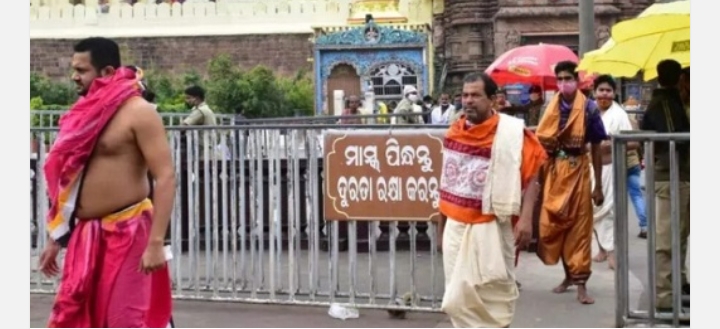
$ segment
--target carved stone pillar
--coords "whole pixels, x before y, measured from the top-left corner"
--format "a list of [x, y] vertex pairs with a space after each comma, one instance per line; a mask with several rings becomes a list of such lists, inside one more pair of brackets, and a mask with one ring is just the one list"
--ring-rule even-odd
[[597, 48], [599, 48], [610, 38], [611, 34], [611, 29], [608, 25], [604, 25], [604, 24], [597, 27], [595, 32], [597, 43]]

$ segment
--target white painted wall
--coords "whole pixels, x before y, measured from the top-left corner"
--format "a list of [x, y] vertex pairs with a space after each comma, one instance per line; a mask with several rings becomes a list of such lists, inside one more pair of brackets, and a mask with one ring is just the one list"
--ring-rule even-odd
[[[121, 0], [84, 0], [84, 4], [71, 6], [71, 0], [31, 0], [30, 19], [30, 38], [81, 38], [100, 35], [107, 37], [150, 37], [216, 35], [301, 33], [313, 33], [313, 27], [326, 26], [346, 26], [353, 0], [217, 0], [213, 2], [206, 0], [187, 0], [182, 4], [155, 4], [155, 0], [144, 0], [132, 6]], [[412, 22], [417, 22], [420, 16], [427, 16], [422, 8], [426, 7], [429, 0], [400, 0], [400, 12]]]

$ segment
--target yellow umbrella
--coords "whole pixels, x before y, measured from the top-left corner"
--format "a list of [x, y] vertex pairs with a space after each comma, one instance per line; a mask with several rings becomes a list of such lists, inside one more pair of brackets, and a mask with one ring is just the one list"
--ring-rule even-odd
[[620, 77], [634, 77], [640, 70], [644, 71], [644, 79], [647, 81], [657, 77], [656, 64], [665, 59], [673, 59], [679, 62], [685, 67], [690, 66], [690, 0], [652, 5], [636, 18], [618, 23], [612, 28], [612, 39], [608, 40], [600, 49], [586, 54], [577, 69], [589, 73], [600, 73], [609, 74]]
[[[640, 70], [644, 70], [644, 78], [647, 82], [657, 77], [656, 66], [658, 62], [653, 63], [649, 61], [647, 67], [642, 67], [637, 63], [627, 59], [631, 58], [621, 59], [623, 60], [612, 59], [608, 60], [606, 54], [612, 49], [613, 53], [618, 50], [612, 48], [616, 45], [614, 39], [609, 39], [602, 47], [598, 49], [585, 54], [579, 64], [577, 71], [584, 71], [589, 74], [609, 74], [616, 77], [623, 77], [630, 78], [635, 77]], [[671, 54], [661, 59], [675, 59], [684, 67], [690, 67], [689, 57], [682, 54]]]
[[576, 71], [585, 71], [590, 74], [596, 73], [603, 74], [608, 74], [619, 77], [634, 77], [640, 69], [636, 65], [629, 63], [618, 61], [609, 61], [604, 59], [603, 55], [611, 51], [616, 44], [612, 38], [605, 42], [601, 48], [588, 52], [584, 54]]

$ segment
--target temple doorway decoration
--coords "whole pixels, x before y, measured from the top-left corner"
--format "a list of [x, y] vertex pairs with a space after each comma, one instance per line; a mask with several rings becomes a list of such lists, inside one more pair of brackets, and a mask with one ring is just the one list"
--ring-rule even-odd
[[[316, 84], [316, 113], [338, 114], [342, 110], [331, 104], [340, 89], [345, 96], [356, 95], [364, 100], [364, 106], [372, 108], [376, 100], [387, 102], [400, 100], [402, 96], [402, 88], [406, 85], [413, 85], [423, 94], [429, 93], [428, 77], [429, 71], [429, 26], [425, 25], [400, 24], [382, 25], [375, 23], [371, 15], [366, 15], [365, 25], [350, 27], [325, 27], [315, 29], [314, 46], [315, 78]], [[347, 73], [341, 78], [337, 78], [336, 67], [348, 71], [352, 68], [357, 77]], [[356, 79], [356, 83], [351, 84], [348, 79]], [[360, 86], [359, 92], [356, 86]]]

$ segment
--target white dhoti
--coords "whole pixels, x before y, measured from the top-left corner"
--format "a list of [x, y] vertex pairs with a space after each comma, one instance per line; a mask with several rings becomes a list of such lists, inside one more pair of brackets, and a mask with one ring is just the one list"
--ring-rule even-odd
[[502, 328], [510, 325], [514, 315], [516, 301], [519, 295], [514, 275], [515, 245], [512, 225], [509, 220], [502, 223], [495, 221], [488, 223], [468, 225], [448, 218], [445, 226], [442, 245], [445, 280], [445, 291], [442, 303], [442, 310], [449, 316], [455, 328]]
[[[602, 188], [604, 196], [604, 202], [600, 207], [594, 206], [593, 210], [594, 220], [594, 232], [599, 245], [604, 250], [609, 252], [614, 250], [614, 223], [615, 219], [614, 210], [614, 195], [613, 172], [613, 164], [603, 165], [601, 174], [602, 180]], [[594, 179], [594, 175], [592, 175], [592, 188], [594, 189], [595, 184]]]

